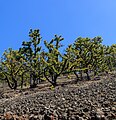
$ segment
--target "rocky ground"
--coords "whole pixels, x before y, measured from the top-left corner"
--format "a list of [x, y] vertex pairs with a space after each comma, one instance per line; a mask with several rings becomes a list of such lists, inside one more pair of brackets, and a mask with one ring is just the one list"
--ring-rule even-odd
[[38, 88], [24, 91], [12, 91], [12, 95], [11, 92], [6, 92], [10, 94], [1, 94], [0, 105], [0, 120], [116, 120], [116, 76], [115, 74], [111, 74], [107, 77], [105, 76], [101, 78], [103, 79], [91, 81], [79, 82], [76, 84], [65, 84], [61, 86], [57, 86], [54, 90], [50, 90], [49, 87], [42, 88], [41, 90], [38, 90]]

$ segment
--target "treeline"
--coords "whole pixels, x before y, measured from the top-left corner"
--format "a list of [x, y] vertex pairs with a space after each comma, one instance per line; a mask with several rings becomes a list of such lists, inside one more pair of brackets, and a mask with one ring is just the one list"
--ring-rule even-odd
[[62, 54], [60, 49], [62, 46], [61, 42], [65, 39], [60, 36], [55, 35], [54, 37], [55, 38], [50, 41], [44, 41], [45, 48], [41, 48], [43, 47], [39, 43], [42, 42], [42, 38], [38, 29], [34, 30], [31, 29], [29, 33], [30, 38], [28, 42], [24, 41], [22, 43], [22, 47], [17, 50], [12, 50], [14, 49], [10, 48], [7, 50], [5, 50], [1, 58], [0, 65], [0, 80], [5, 81], [7, 82], [9, 87], [12, 89], [16, 89], [20, 86], [22, 89], [24, 85], [29, 85], [31, 88], [36, 87], [38, 83], [44, 80], [46, 80], [51, 83], [54, 87], [57, 85], [57, 79], [60, 75], [71, 74], [75, 74], [77, 81], [79, 80], [83, 80], [83, 74], [84, 72], [87, 76], [88, 81], [89, 80], [91, 79], [89, 73], [92, 72], [96, 75], [101, 72], [107, 72], [111, 71], [116, 70], [116, 44], [114, 44], [110, 46], [106, 46], [102, 44], [102, 40], [103, 41], [101, 37], [88, 38], [84, 38], [80, 37], [76, 39], [74, 43], [70, 45], [66, 48], [64, 53]]

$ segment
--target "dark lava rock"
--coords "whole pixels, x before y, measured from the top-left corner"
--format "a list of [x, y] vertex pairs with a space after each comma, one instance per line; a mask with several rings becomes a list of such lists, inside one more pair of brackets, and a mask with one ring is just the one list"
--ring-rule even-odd
[[116, 80], [113, 76], [113, 79], [110, 79], [110, 78], [97, 81], [97, 80], [90, 83], [84, 84], [78, 84], [68, 85], [64, 87], [59, 87], [57, 88], [53, 91], [48, 91], [38, 92], [31, 94], [28, 93], [30, 92], [25, 92], [25, 94], [15, 98], [4, 99], [0, 99], [0, 120], [4, 120], [4, 118], [8, 117], [11, 119], [15, 119], [12, 117], [19, 117], [19, 120], [23, 119], [26, 120], [111, 120], [116, 119]]

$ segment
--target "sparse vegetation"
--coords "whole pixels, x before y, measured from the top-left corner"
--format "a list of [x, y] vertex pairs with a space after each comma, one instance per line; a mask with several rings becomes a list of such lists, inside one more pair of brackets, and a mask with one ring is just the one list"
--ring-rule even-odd
[[106, 46], [102, 44], [103, 39], [101, 37], [87, 38], [78, 37], [75, 42], [70, 45], [66, 48], [64, 53], [61, 52], [61, 47], [64, 46], [60, 43], [65, 39], [61, 36], [55, 35], [55, 37], [51, 40], [49, 42], [45, 40], [44, 43], [44, 47], [39, 44], [43, 41], [39, 30], [33, 30], [31, 29], [29, 33], [29, 41], [23, 41], [21, 47], [17, 50], [13, 50], [12, 48], [8, 48], [8, 50], [5, 50], [1, 58], [0, 63], [0, 83], [3, 83], [3, 89], [0, 89], [0, 119], [3, 120], [7, 119], [8, 120], [46, 120], [95, 120], [107, 120], [105, 119], [111, 120], [116, 118], [116, 107], [115, 109], [116, 101], [116, 86], [115, 88], [116, 82], [115, 78], [116, 76], [116, 43], [110, 46]]
[[40, 47], [40, 42], [42, 42], [42, 38], [38, 29], [34, 30], [31, 29], [29, 33], [30, 40], [27, 42], [22, 42], [22, 47], [17, 50], [12, 50], [12, 48], [10, 48], [4, 52], [0, 62], [0, 79], [3, 81], [7, 81], [8, 85], [11, 89], [16, 89], [20, 86], [22, 89], [24, 85], [25, 84], [29, 84], [31, 88], [36, 87], [38, 83], [39, 83], [44, 80], [46, 80], [51, 83], [54, 87], [57, 85], [57, 78], [61, 75], [65, 75], [66, 73], [68, 77], [72, 74], [74, 73], [77, 77], [77, 81], [80, 80], [78, 79], [83, 80], [83, 73], [86, 73], [87, 77], [88, 81], [89, 80], [91, 79], [89, 73], [93, 72], [95, 76], [97, 74], [101, 72], [107, 72], [111, 71], [116, 70], [116, 44], [109, 46], [102, 45], [102, 41], [103, 41], [101, 37], [89, 38], [84, 38], [80, 37], [75, 40], [75, 42], [68, 46], [63, 54], [61, 54], [61, 52], [60, 48], [62, 47], [61, 42], [61, 41], [65, 39], [60, 36], [55, 35], [55, 38], [50, 41], [51, 42], [44, 41], [44, 43], [45, 47], [41, 46]]

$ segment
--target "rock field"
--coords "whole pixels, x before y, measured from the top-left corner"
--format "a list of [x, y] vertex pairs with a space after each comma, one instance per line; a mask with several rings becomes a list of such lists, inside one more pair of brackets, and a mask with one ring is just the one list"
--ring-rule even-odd
[[110, 75], [110, 77], [102, 78], [102, 80], [98, 80], [89, 82], [89, 81], [81, 83], [82, 82], [75, 84], [61, 86], [57, 86], [54, 90], [47, 89], [47, 91], [38, 91], [30, 93], [26, 92], [19, 96], [17, 92], [17, 97], [3, 98], [0, 99], [0, 120], [116, 120], [116, 75], [112, 74], [114, 75]]

